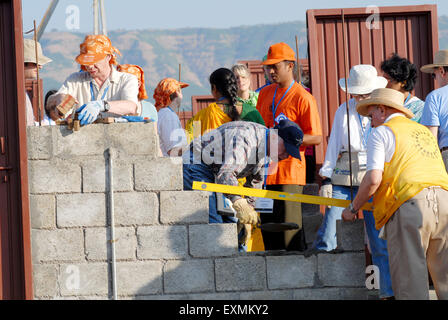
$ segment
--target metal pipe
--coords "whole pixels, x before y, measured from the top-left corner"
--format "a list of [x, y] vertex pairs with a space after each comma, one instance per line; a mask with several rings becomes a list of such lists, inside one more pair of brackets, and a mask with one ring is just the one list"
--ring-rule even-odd
[[46, 11], [42, 20], [38, 27], [37, 32], [37, 40], [39, 41], [41, 37], [44, 32], [49, 21], [59, 1], [60, 0], [52, 0], [49, 6]]
[[350, 127], [349, 106], [348, 88], [347, 71], [347, 66], [348, 62], [347, 61], [348, 57], [347, 50], [348, 50], [346, 40], [345, 19], [344, 15], [344, 11], [342, 8], [341, 12], [342, 20], [342, 29], [343, 41], [344, 63], [345, 86], [346, 104], [347, 123], [348, 135], [348, 146], [349, 158], [350, 180], [350, 196], [351, 194], [350, 200], [353, 201], [353, 191], [352, 172], [351, 149]]
[[295, 38], [296, 44], [296, 53], [297, 71], [297, 79], [298, 83], [301, 83], [301, 69], [299, 57], [299, 48], [298, 41], [298, 37], [296, 34]]
[[118, 301], [117, 292], [116, 266], [115, 243], [116, 242], [115, 235], [114, 206], [114, 202], [113, 191], [114, 193], [113, 184], [113, 160], [115, 157], [115, 152], [113, 148], [109, 148], [107, 153], [109, 170], [108, 171], [108, 183], [109, 181], [108, 188], [108, 207], [110, 223], [110, 235], [111, 253], [112, 281], [113, 299]]
[[40, 92], [41, 88], [40, 86], [39, 65], [38, 46], [37, 36], [36, 29], [36, 22], [37, 21], [33, 20], [34, 26], [34, 37], [35, 51], [36, 61], [36, 65], [37, 91], [37, 101], [38, 99], [37, 108], [38, 121], [40, 127], [41, 125], [41, 101]]
[[94, 28], [93, 32], [95, 35], [99, 34], [98, 17], [98, 0], [93, 0], [93, 8]]
[[104, 0], [99, 0], [100, 2], [100, 10], [101, 18], [102, 30], [102, 34], [106, 35], [107, 36], [106, 19], [106, 14], [104, 4]]

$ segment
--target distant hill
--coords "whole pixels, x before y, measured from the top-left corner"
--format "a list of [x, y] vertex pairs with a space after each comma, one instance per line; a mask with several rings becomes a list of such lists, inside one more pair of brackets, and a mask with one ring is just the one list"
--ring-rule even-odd
[[[216, 69], [220, 67], [230, 67], [240, 60], [262, 59], [271, 44], [279, 42], [285, 42], [295, 49], [295, 36], [299, 36], [299, 53], [302, 59], [307, 56], [306, 26], [304, 22], [294, 22], [271, 25], [244, 26], [226, 29], [200, 28], [189, 28], [173, 30], [156, 30], [112, 31], [108, 33], [114, 46], [119, 49], [122, 55], [119, 59], [119, 63], [137, 64], [143, 68], [147, 85], [148, 96], [151, 101], [154, 88], [161, 79], [167, 77], [178, 78], [179, 62], [181, 66], [181, 79], [191, 85], [183, 90], [184, 96], [183, 109], [191, 109], [191, 95], [199, 95], [210, 94], [209, 75]], [[79, 52], [79, 45], [83, 41], [85, 34], [80, 34], [54, 31], [45, 33], [41, 39], [41, 43], [45, 54], [54, 60], [42, 69], [41, 76], [44, 80], [44, 92], [54, 88], [59, 88], [64, 79], [71, 73], [77, 71], [79, 67], [73, 60]]]
[[[184, 98], [182, 109], [191, 109], [191, 96], [211, 94], [208, 79], [209, 75], [216, 69], [220, 67], [230, 67], [239, 60], [261, 59], [266, 53], [271, 44], [279, 42], [285, 42], [295, 49], [295, 36], [299, 36], [299, 53], [301, 58], [307, 58], [306, 22], [300, 21], [279, 24], [244, 26], [225, 29], [203, 28], [189, 28], [170, 30], [155, 30], [151, 29], [127, 31], [119, 30], [108, 32], [113, 44], [121, 51], [122, 55], [119, 59], [119, 63], [127, 63], [140, 65], [145, 71], [149, 100], [152, 100], [153, 91], [158, 82], [163, 78], [168, 77], [178, 78], [178, 67], [180, 62], [182, 80], [191, 85], [183, 90]], [[73, 61], [79, 52], [79, 45], [83, 41], [85, 34], [52, 31], [45, 33], [40, 41], [45, 54], [54, 60], [42, 69], [41, 76], [44, 80], [44, 92], [53, 89], [57, 89], [69, 74], [78, 70], [79, 66]], [[441, 49], [448, 49], [448, 16], [440, 16], [439, 21], [439, 45]]]

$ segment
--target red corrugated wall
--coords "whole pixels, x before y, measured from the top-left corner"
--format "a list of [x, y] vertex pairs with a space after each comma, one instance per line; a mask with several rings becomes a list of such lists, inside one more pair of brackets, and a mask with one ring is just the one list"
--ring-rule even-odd
[[[359, 64], [373, 64], [381, 75], [380, 63], [395, 52], [411, 61], [419, 67], [432, 62], [433, 56], [438, 49], [437, 5], [421, 5], [419, 6], [378, 7], [376, 11], [366, 8], [358, 8], [344, 9], [348, 61], [347, 74], [352, 66]], [[338, 87], [338, 80], [344, 77], [344, 58], [341, 9], [307, 10], [309, 62], [312, 92], [317, 101], [321, 118], [324, 138], [322, 144], [316, 147], [316, 161], [319, 166], [323, 162], [334, 114], [339, 105], [345, 101], [345, 93]], [[429, 75], [419, 72], [419, 78], [415, 90], [415, 95], [424, 99], [429, 92], [434, 89], [434, 82]], [[378, 29], [368, 27], [373, 22], [378, 22]], [[377, 16], [372, 15], [377, 12]]]

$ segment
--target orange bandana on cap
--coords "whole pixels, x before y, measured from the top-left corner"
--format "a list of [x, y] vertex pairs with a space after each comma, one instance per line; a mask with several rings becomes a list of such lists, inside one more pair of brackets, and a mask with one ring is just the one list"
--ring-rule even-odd
[[170, 95], [176, 92], [180, 88], [184, 88], [190, 85], [180, 82], [172, 78], [166, 78], [161, 80], [155, 89], [153, 97], [155, 101], [155, 106], [159, 111], [159, 109], [170, 105], [171, 103]]
[[85, 70], [84, 65], [90, 65], [94, 64], [103, 59], [108, 55], [112, 55], [111, 56], [110, 64], [116, 65], [117, 63], [115, 53], [121, 55], [118, 49], [112, 46], [110, 39], [104, 35], [89, 35], [85, 37], [84, 42], [80, 46], [80, 54], [75, 58], [76, 62], [80, 64], [82, 69]]
[[145, 87], [144, 71], [143, 70], [140, 66], [136, 65], [128, 64], [117, 65], [117, 70], [121, 72], [124, 72], [132, 74], [136, 76], [139, 81], [139, 90], [138, 99], [140, 100], [144, 100], [148, 98], [147, 93]]

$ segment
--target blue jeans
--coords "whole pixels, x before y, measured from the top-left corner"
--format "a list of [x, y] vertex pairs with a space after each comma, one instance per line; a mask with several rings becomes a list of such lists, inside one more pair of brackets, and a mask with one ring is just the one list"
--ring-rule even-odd
[[[387, 243], [385, 240], [378, 238], [379, 231], [375, 227], [375, 220], [371, 211], [363, 211], [365, 226], [372, 254], [373, 263], [377, 266], [380, 272], [380, 297], [386, 297], [393, 296], [393, 292], [390, 275], [387, 247]], [[315, 241], [313, 243], [313, 247], [320, 250], [330, 251], [336, 249], [337, 245], [336, 230], [336, 220], [341, 219], [342, 212], [344, 208], [333, 206], [326, 209], [324, 219], [317, 233]], [[350, 200], [350, 187], [337, 185], [333, 185], [332, 197], [338, 199]], [[353, 197], [355, 197], [359, 187], [353, 186]]]
[[[183, 164], [183, 182], [184, 190], [192, 190], [193, 181], [199, 181], [211, 183], [215, 183], [215, 179], [214, 175], [212, 171], [206, 164], [201, 163], [199, 164]], [[237, 223], [238, 219], [234, 217], [230, 216], [224, 216], [219, 214], [217, 210], [216, 193], [210, 191], [209, 202], [209, 223]], [[241, 253], [247, 251], [247, 245], [239, 244], [238, 248]], [[244, 230], [237, 236], [240, 240], [243, 235]]]

